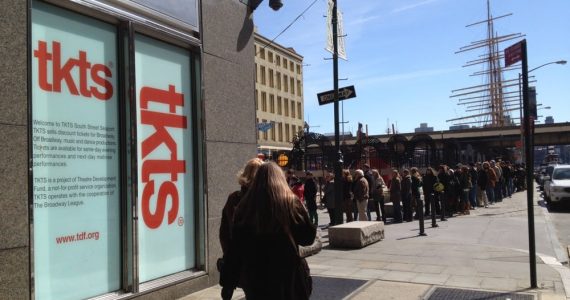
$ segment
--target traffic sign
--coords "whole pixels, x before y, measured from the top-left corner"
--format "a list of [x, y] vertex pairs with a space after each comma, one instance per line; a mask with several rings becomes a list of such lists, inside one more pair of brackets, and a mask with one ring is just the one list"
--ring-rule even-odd
[[521, 61], [522, 57], [522, 41], [517, 43], [510, 46], [504, 50], [505, 63], [505, 67], [507, 67], [519, 61]]
[[257, 124], [257, 128], [259, 131], [266, 132], [273, 127], [273, 123], [267, 122], [262, 122]]
[[[339, 88], [338, 92], [339, 94], [339, 101], [357, 97], [356, 96], [356, 94], [354, 86], [346, 86], [348, 87]], [[329, 103], [334, 102], [334, 90], [323, 92], [317, 94], [319, 105], [324, 105]]]

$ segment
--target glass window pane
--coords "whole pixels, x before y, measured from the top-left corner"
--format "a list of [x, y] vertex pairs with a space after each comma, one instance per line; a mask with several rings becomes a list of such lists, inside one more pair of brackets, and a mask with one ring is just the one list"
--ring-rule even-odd
[[191, 165], [193, 155], [192, 128], [190, 68], [191, 57], [189, 51], [140, 35], [135, 35], [135, 59], [137, 102], [138, 175], [139, 223], [139, 271], [140, 283], [195, 267], [195, 221], [193, 208], [195, 204], [193, 178], [196, 167]]
[[117, 64], [116, 28], [111, 25], [34, 0], [32, 4], [32, 54], [33, 184], [34, 250], [34, 288], [36, 299], [80, 299], [92, 297], [120, 289], [121, 273], [119, 151]]

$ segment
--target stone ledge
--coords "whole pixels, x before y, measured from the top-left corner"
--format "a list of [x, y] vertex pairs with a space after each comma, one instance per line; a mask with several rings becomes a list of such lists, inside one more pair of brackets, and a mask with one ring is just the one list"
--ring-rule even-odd
[[329, 244], [331, 247], [344, 248], [361, 248], [381, 240], [384, 238], [384, 222], [368, 221], [356, 221], [335, 226], [329, 227], [328, 231], [329, 239]]

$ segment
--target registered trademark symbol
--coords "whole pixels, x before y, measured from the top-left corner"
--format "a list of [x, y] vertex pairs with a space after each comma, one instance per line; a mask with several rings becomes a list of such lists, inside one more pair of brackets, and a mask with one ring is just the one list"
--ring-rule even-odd
[[183, 226], [184, 222], [184, 218], [183, 217], [179, 217], [178, 220], [178, 224], [179, 226]]

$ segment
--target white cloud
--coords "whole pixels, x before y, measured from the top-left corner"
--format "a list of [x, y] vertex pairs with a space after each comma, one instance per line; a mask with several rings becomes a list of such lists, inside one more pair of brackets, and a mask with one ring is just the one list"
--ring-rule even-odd
[[397, 8], [392, 10], [391, 13], [399, 13], [405, 11], [414, 9], [437, 1], [439, 0], [425, 0], [417, 3], [404, 6]]

